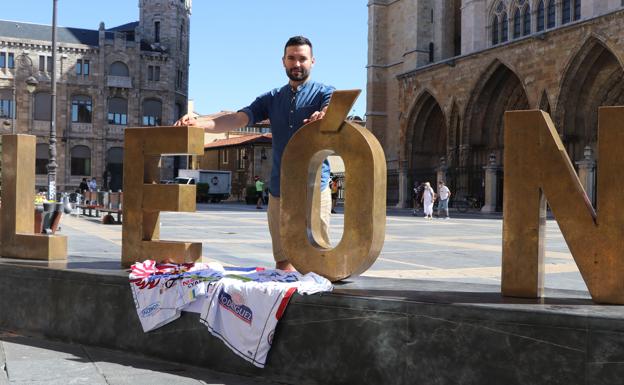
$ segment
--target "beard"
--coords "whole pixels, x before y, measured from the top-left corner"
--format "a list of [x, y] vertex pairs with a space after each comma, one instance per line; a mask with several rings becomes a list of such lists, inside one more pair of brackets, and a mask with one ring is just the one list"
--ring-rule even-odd
[[[293, 81], [305, 81], [309, 76], [309, 71], [303, 68], [293, 69], [295, 68], [291, 69], [286, 69], [286, 73], [289, 79]], [[294, 71], [299, 70], [296, 72]]]

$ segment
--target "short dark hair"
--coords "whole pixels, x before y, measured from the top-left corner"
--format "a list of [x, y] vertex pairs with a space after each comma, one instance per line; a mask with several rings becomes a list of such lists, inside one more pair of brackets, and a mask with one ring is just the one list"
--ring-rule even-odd
[[312, 52], [312, 44], [309, 39], [303, 36], [296, 36], [289, 38], [285, 45], [284, 50], [284, 55], [286, 52], [287, 47], [292, 46], [297, 46], [308, 45]]

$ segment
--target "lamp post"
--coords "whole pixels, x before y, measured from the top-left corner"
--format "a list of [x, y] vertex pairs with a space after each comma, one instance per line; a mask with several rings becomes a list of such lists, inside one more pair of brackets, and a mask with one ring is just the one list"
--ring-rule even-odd
[[57, 168], [56, 157], [57, 153], [56, 148], [56, 91], [57, 87], [56, 82], [56, 71], [57, 37], [57, 4], [58, 0], [53, 0], [52, 38], [52, 57], [51, 80], [51, 114], [49, 140], [49, 152], [48, 175], [48, 200], [56, 200], [56, 172]]

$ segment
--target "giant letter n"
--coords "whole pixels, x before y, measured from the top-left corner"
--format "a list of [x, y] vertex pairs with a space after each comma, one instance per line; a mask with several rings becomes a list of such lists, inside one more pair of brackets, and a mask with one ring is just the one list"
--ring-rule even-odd
[[549, 204], [576, 263], [594, 301], [600, 303], [624, 304], [624, 216], [621, 209], [624, 191], [624, 107], [604, 107], [599, 109], [597, 205], [597, 214], [590, 203], [549, 115], [541, 111], [514, 111], [505, 113], [504, 199], [503, 250], [502, 273], [502, 294], [507, 296], [530, 297], [540, 296], [543, 288], [545, 199]]

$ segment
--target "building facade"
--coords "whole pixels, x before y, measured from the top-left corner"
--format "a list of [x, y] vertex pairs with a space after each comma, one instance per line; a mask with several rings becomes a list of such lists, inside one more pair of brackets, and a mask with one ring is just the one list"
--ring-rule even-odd
[[[57, 144], [57, 191], [76, 189], [83, 177], [95, 177], [100, 187], [113, 190], [121, 189], [124, 129], [128, 127], [170, 125], [186, 112], [188, 97], [190, 0], [139, 0], [140, 20], [112, 28], [106, 28], [104, 23], [94, 30], [59, 27], [57, 34], [58, 51], [55, 69], [57, 82], [56, 124]], [[37, 135], [36, 166], [36, 181], [38, 188], [47, 186], [48, 141], [51, 116], [51, 79], [52, 63], [50, 26], [0, 20], [0, 134], [15, 133]], [[165, 167], [173, 175], [174, 159], [166, 159]], [[28, 83], [33, 77], [38, 81], [34, 90], [29, 90]]]
[[[272, 133], [252, 133], [242, 134], [240, 132], [225, 139], [218, 139], [204, 145], [204, 154], [199, 160], [199, 169], [231, 171], [231, 200], [243, 200], [246, 196], [246, 188], [254, 184], [254, 177], [258, 176], [266, 183], [267, 188], [270, 182], [272, 159]], [[247, 127], [251, 130], [258, 127]]]
[[369, 48], [367, 118], [369, 127], [382, 142], [388, 162], [388, 196], [390, 204], [404, 205], [409, 201], [412, 183], [445, 179], [457, 195], [474, 196], [483, 204], [486, 211], [500, 209], [502, 202], [503, 115], [505, 110], [541, 109], [550, 113], [570, 156], [591, 196], [595, 162], [599, 160], [596, 147], [599, 106], [624, 104], [624, 34], [620, 26], [624, 21], [624, 1], [618, 0], [370, 0], [369, 5]]

